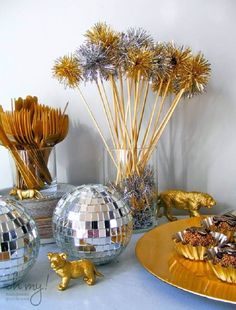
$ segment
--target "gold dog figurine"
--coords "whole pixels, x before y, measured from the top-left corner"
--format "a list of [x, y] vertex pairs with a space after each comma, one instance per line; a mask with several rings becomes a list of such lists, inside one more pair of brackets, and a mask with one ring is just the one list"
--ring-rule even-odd
[[15, 196], [18, 197], [19, 200], [30, 199], [42, 199], [43, 197], [43, 196], [38, 190], [34, 189], [23, 190], [15, 188], [14, 188], [10, 191], [9, 195]]
[[200, 192], [189, 192], [178, 190], [168, 190], [159, 194], [157, 204], [157, 217], [161, 217], [163, 214], [161, 214], [160, 209], [162, 208], [164, 209], [164, 213], [168, 220], [173, 221], [178, 219], [172, 215], [172, 209], [175, 208], [181, 210], [188, 210], [190, 217], [200, 216], [199, 210], [201, 207], [212, 208], [217, 202], [209, 194]]
[[65, 253], [51, 253], [51, 252], [47, 254], [48, 258], [49, 259], [51, 268], [61, 277], [61, 282], [58, 286], [59, 291], [60, 290], [65, 290], [68, 286], [70, 279], [75, 279], [81, 277], [83, 277], [84, 281], [89, 285], [93, 285], [94, 284], [96, 280], [96, 276], [104, 276], [99, 272], [98, 272], [95, 266], [91, 261], [86, 259], [74, 261], [67, 261], [67, 254]]

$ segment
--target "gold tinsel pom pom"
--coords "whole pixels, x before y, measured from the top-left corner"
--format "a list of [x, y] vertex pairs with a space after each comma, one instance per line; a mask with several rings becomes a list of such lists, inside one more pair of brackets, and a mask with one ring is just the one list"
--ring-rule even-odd
[[189, 98], [196, 94], [201, 93], [204, 91], [207, 84], [209, 80], [211, 71], [209, 62], [208, 62], [200, 52], [196, 56], [192, 56], [187, 67], [185, 69], [183, 73], [183, 78], [182, 87], [185, 87], [186, 91], [185, 95], [186, 94]]
[[174, 93], [179, 91], [180, 83], [182, 87], [183, 86], [181, 83], [187, 67], [189, 66], [189, 61], [192, 55], [191, 53], [191, 49], [183, 47], [184, 46], [179, 47], [172, 43], [167, 43], [166, 45], [160, 46], [161, 50], [164, 55], [164, 57], [166, 64], [164, 72], [165, 74], [162, 76], [158, 76], [154, 77], [153, 81], [152, 88], [154, 92], [160, 91], [160, 96], [167, 95]]
[[187, 66], [188, 62], [191, 57], [191, 50], [190, 48], [186, 48], [182, 46], [181, 47], [177, 47], [176, 45], [172, 43], [168, 43], [166, 46], [166, 54], [170, 59], [170, 64], [172, 68], [171, 73], [169, 73], [173, 76], [177, 75], [179, 72]]
[[140, 77], [149, 78], [152, 70], [153, 63], [154, 51], [153, 50], [143, 49], [137, 49], [133, 48], [135, 49], [131, 49], [128, 51], [127, 60], [127, 64], [126, 69], [125, 67], [128, 76], [135, 79], [140, 75]]
[[55, 64], [52, 70], [53, 72], [53, 76], [59, 80], [59, 82], [60, 82], [71, 88], [75, 88], [79, 83], [82, 78], [82, 71], [79, 64], [78, 60], [73, 56], [72, 55], [70, 56], [65, 56], [58, 58], [55, 62]]
[[105, 48], [109, 47], [113, 47], [113, 48], [117, 47], [117, 46], [120, 41], [120, 37], [121, 37], [119, 33], [115, 31], [105, 23], [99, 22], [94, 25], [91, 29], [87, 31], [85, 35], [89, 42], [95, 44], [100, 44]]

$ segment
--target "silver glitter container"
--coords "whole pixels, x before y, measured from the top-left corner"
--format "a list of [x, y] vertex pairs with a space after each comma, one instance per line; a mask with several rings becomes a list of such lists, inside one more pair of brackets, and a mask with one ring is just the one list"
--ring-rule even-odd
[[25, 276], [33, 265], [37, 258], [40, 244], [37, 227], [34, 221], [19, 203], [14, 200], [6, 198], [0, 198], [0, 287], [8, 286], [21, 280], [23, 276]]
[[73, 259], [90, 259], [96, 264], [102, 264], [110, 262], [118, 256], [125, 248], [129, 242], [131, 237], [133, 224], [131, 211], [127, 205], [118, 193], [102, 185], [83, 185], [74, 189], [64, 196], [59, 201], [53, 215], [53, 227], [54, 237], [59, 247]]

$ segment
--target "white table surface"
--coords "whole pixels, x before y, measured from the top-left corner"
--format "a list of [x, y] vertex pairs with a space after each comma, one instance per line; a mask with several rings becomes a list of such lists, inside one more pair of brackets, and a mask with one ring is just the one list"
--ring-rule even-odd
[[87, 309], [99, 310], [112, 309], [132, 310], [145, 309], [143, 310], [156, 309], [160, 310], [164, 309], [187, 310], [202, 309], [236, 309], [236, 305], [228, 304], [212, 300], [183, 291], [164, 283], [150, 274], [142, 268], [135, 256], [134, 249], [137, 241], [141, 235], [134, 235], [128, 247], [121, 255], [116, 262], [102, 266], [97, 267], [104, 274], [104, 278], [99, 278], [98, 282], [92, 287], [87, 286], [82, 280], [72, 280], [70, 283], [70, 288], [62, 292], [59, 291], [55, 288], [61, 279], [49, 268], [49, 264], [46, 253], [50, 251], [59, 251], [55, 244], [50, 244], [41, 246], [40, 253], [37, 262], [30, 272], [18, 286], [2, 289], [0, 291], [0, 309], [14, 310], [15, 309], [51, 309], [55, 310], [66, 309], [80, 310]]
[[49, 267], [47, 256], [47, 252], [52, 251], [58, 251], [56, 244], [50, 244], [41, 246], [39, 256], [37, 262], [30, 272], [18, 286], [2, 289], [0, 291], [0, 309], [9, 310], [18, 309], [53, 309], [57, 310], [64, 309], [93, 309], [97, 310], [110, 309], [136, 309], [160, 309], [182, 309], [202, 309], [236, 309], [236, 305], [228, 304], [198, 296], [175, 288], [161, 281], [150, 274], [140, 265], [135, 256], [134, 249], [137, 241], [141, 235], [134, 235], [128, 247], [115, 262], [97, 268], [104, 274], [104, 278], [99, 278], [96, 284], [91, 287], [87, 286], [82, 280], [72, 280], [70, 283], [70, 288], [62, 292], [58, 291], [56, 287], [60, 279]]

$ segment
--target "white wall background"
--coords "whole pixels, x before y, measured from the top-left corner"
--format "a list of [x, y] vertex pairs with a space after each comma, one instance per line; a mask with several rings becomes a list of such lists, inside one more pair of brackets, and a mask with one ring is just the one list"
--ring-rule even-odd
[[[118, 30], [124, 30], [131, 26], [140, 26], [151, 32], [156, 40], [166, 41], [171, 40], [191, 46], [196, 53], [201, 49], [212, 64], [212, 77], [206, 94], [182, 103], [178, 108], [159, 146], [159, 186], [161, 190], [172, 187], [190, 190], [207, 191], [218, 200], [217, 211], [235, 208], [236, 192], [236, 141], [235, 137], [236, 127], [236, 39], [235, 35], [236, 23], [236, 0], [230, 0], [116, 0], [92, 0], [88, 1], [74, 0], [0, 0], [0, 102], [4, 108], [10, 108], [10, 99], [28, 95], [37, 95], [42, 103], [62, 107], [69, 100], [69, 112], [72, 122], [69, 136], [58, 148], [58, 180], [77, 184], [98, 181], [102, 144], [85, 110], [82, 106], [78, 95], [73, 90], [66, 90], [55, 80], [51, 78], [51, 69], [54, 59], [72, 51], [82, 43], [84, 32], [97, 21], [105, 21]], [[12, 185], [7, 151], [0, 147], [0, 188]], [[91, 87], [86, 87], [86, 95], [90, 102], [96, 102], [97, 98]], [[98, 118], [103, 118], [98, 106], [96, 110]]]

